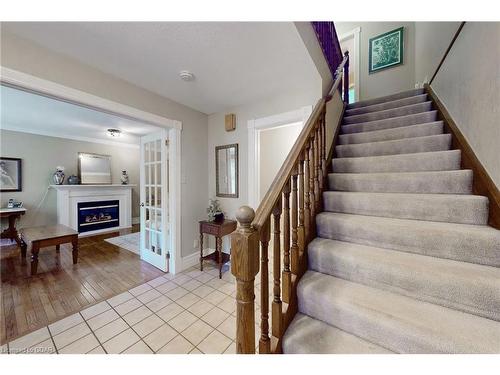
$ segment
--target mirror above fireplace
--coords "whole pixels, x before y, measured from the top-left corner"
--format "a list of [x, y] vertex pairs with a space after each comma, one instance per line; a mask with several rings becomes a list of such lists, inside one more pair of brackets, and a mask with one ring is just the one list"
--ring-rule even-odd
[[89, 153], [80, 152], [78, 155], [78, 176], [81, 184], [111, 184], [111, 156]]

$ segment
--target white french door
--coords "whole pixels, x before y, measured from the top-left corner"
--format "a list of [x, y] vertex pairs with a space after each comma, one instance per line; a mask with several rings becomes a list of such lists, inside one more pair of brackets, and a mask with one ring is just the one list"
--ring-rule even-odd
[[169, 195], [169, 147], [168, 132], [166, 129], [141, 137], [140, 196], [141, 203], [140, 216], [140, 258], [165, 272], [169, 271], [169, 260], [172, 243], [170, 234]]

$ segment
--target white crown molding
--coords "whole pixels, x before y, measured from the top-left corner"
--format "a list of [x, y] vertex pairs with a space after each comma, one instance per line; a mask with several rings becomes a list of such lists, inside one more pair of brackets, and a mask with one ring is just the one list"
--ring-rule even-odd
[[21, 128], [10, 124], [1, 123], [0, 130], [5, 130], [23, 133], [45, 136], [53, 137], [72, 140], [93, 143], [102, 144], [120, 147], [130, 148], [135, 149], [139, 149], [141, 145], [119, 142], [96, 138], [86, 137], [74, 135], [63, 134], [56, 131], [47, 131], [36, 129]]
[[124, 117], [158, 126], [165, 128], [172, 128], [182, 130], [182, 122], [170, 119], [137, 109], [133, 107], [109, 100], [47, 80], [2, 66], [0, 66], [0, 81], [4, 84], [50, 97], [117, 116]]

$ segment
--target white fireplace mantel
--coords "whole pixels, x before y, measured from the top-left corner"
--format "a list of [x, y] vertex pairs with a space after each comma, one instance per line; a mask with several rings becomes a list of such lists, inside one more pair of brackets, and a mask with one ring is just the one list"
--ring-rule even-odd
[[119, 226], [111, 228], [91, 231], [80, 234], [80, 236], [85, 236], [128, 228], [132, 226], [132, 217], [131, 196], [132, 188], [137, 185], [108, 184], [110, 185], [50, 185], [51, 188], [57, 191], [57, 213], [58, 223], [70, 227], [75, 230], [78, 230], [78, 203], [106, 200], [119, 200]]

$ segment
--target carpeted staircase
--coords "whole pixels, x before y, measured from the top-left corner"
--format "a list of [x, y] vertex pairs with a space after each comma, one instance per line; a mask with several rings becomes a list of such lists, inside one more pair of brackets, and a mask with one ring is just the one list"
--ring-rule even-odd
[[324, 211], [316, 217], [318, 237], [308, 245], [309, 268], [299, 283], [297, 292], [299, 311], [286, 332], [282, 344], [285, 353], [500, 353], [500, 231], [488, 226], [488, 198], [472, 195], [472, 170], [460, 170], [460, 150], [450, 150], [452, 136], [443, 133], [443, 126], [424, 91], [420, 89], [352, 104], [346, 109], [333, 163], [333, 172], [328, 177], [330, 190], [323, 194]]

